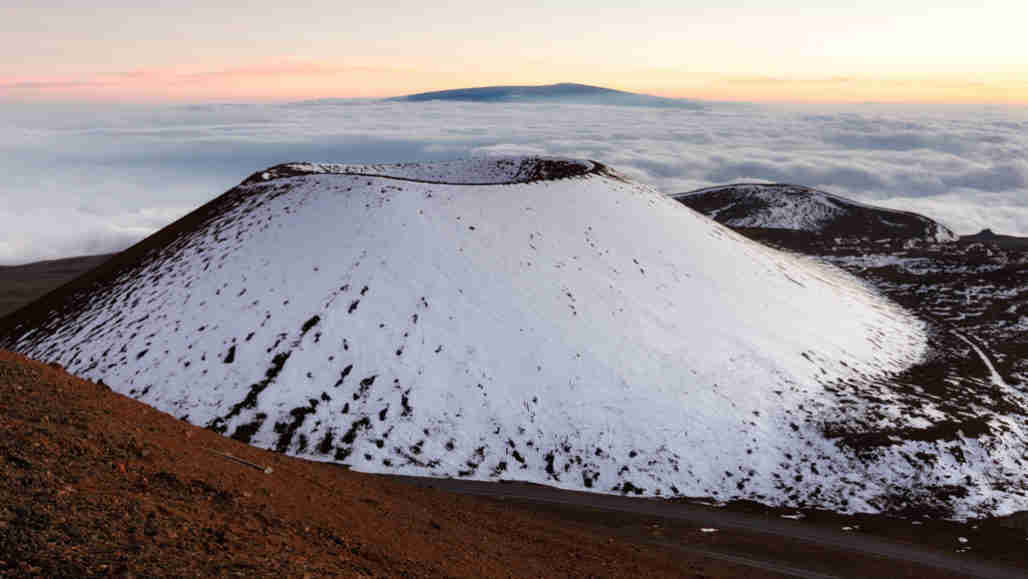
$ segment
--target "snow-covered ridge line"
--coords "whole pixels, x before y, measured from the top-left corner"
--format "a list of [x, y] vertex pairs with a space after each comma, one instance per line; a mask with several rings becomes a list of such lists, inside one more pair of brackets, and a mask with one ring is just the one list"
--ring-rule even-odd
[[895, 238], [917, 238], [935, 242], [956, 241], [959, 237], [947, 227], [925, 216], [907, 211], [875, 206], [809, 187], [789, 184], [735, 183], [670, 195], [673, 199], [702, 212], [729, 227], [779, 229], [846, 237]]
[[877, 211], [921, 218], [926, 217], [917, 213], [864, 203], [822, 190], [790, 183], [775, 183], [741, 182], [703, 188], [687, 192], [671, 194], [670, 197], [680, 200], [701, 195], [712, 192], [737, 188], [749, 187], [758, 188], [774, 188], [804, 190], [811, 193], [820, 195], [828, 199], [845, 205], [859, 207]]
[[418, 183], [445, 185], [505, 185], [579, 177], [602, 173], [613, 175], [610, 169], [598, 162], [555, 157], [486, 157], [433, 163], [365, 164], [361, 165], [330, 163], [297, 162], [281, 164], [256, 173], [244, 180], [243, 185], [303, 175], [345, 175], [375, 177]]

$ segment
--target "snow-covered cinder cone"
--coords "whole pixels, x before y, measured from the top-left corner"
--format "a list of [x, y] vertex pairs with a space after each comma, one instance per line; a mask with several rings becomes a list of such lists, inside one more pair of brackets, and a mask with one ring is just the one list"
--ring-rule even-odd
[[757, 228], [794, 231], [830, 237], [884, 239], [900, 239], [939, 242], [957, 241], [960, 237], [944, 225], [920, 214], [869, 205], [826, 192], [798, 185], [777, 184], [741, 183], [706, 188], [695, 191], [673, 195], [678, 201], [709, 216], [726, 226], [737, 228]]
[[756, 244], [643, 185], [631, 182], [598, 163], [556, 159], [518, 158], [384, 166], [293, 164], [267, 169], [119, 257], [106, 271], [56, 294], [0, 332], [7, 346], [64, 367], [185, 419], [250, 443], [318, 460], [337, 461], [363, 471], [481, 479], [518, 479], [569, 488], [666, 496], [698, 495], [861, 510], [879, 489], [853, 473], [853, 457], [837, 447], [820, 429], [820, 414], [839, 404], [834, 385], [883, 381], [923, 359], [927, 347], [924, 324], [840, 270]]

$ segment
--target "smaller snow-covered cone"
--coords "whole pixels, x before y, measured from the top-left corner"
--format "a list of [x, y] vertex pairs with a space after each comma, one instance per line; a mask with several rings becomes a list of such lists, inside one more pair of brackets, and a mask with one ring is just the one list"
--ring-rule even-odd
[[743, 183], [706, 188], [691, 192], [672, 195], [675, 199], [729, 227], [789, 230], [828, 237], [883, 239], [914, 239], [933, 242], [957, 241], [959, 237], [947, 227], [927, 217], [918, 214], [864, 204], [829, 193], [798, 185]]
[[857, 456], [828, 437], [823, 424], [852, 402], [845, 392], [875, 383], [874, 398], [892, 427], [917, 420], [879, 386], [926, 356], [925, 324], [838, 269], [754, 243], [651, 189], [623, 178], [597, 162], [517, 158], [389, 166], [292, 164], [269, 168], [114, 259], [103, 269], [5, 320], [0, 344], [64, 367], [178, 416], [259, 446], [375, 472], [483, 479], [519, 479], [568, 488], [665, 496], [688, 495], [875, 511], [892, 488], [926, 476], [920, 470], [874, 480], [867, 473], [892, 470], [892, 455]]

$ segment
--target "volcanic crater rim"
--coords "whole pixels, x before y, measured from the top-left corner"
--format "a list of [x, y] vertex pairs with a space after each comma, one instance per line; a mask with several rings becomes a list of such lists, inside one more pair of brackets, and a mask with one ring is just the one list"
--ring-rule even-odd
[[408, 182], [462, 186], [511, 185], [583, 177], [601, 174], [620, 179], [622, 178], [600, 162], [561, 157], [521, 156], [505, 157], [475, 157], [457, 160], [430, 162], [413, 162], [389, 164], [355, 164], [308, 162], [287, 162], [256, 172], [243, 181], [242, 185], [258, 184], [286, 178], [321, 175], [342, 175], [389, 179]]

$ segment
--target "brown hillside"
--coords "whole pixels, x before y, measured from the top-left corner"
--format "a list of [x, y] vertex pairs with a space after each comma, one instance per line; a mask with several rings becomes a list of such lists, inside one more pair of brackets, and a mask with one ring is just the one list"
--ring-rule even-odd
[[[360, 575], [391, 576], [754, 576], [754, 570], [632, 542], [525, 507], [424, 489], [253, 448], [190, 425], [98, 385], [72, 377], [61, 370], [0, 351], [0, 550], [0, 575], [13, 576], [301, 576]], [[226, 454], [272, 469], [270, 474], [227, 458]]]

